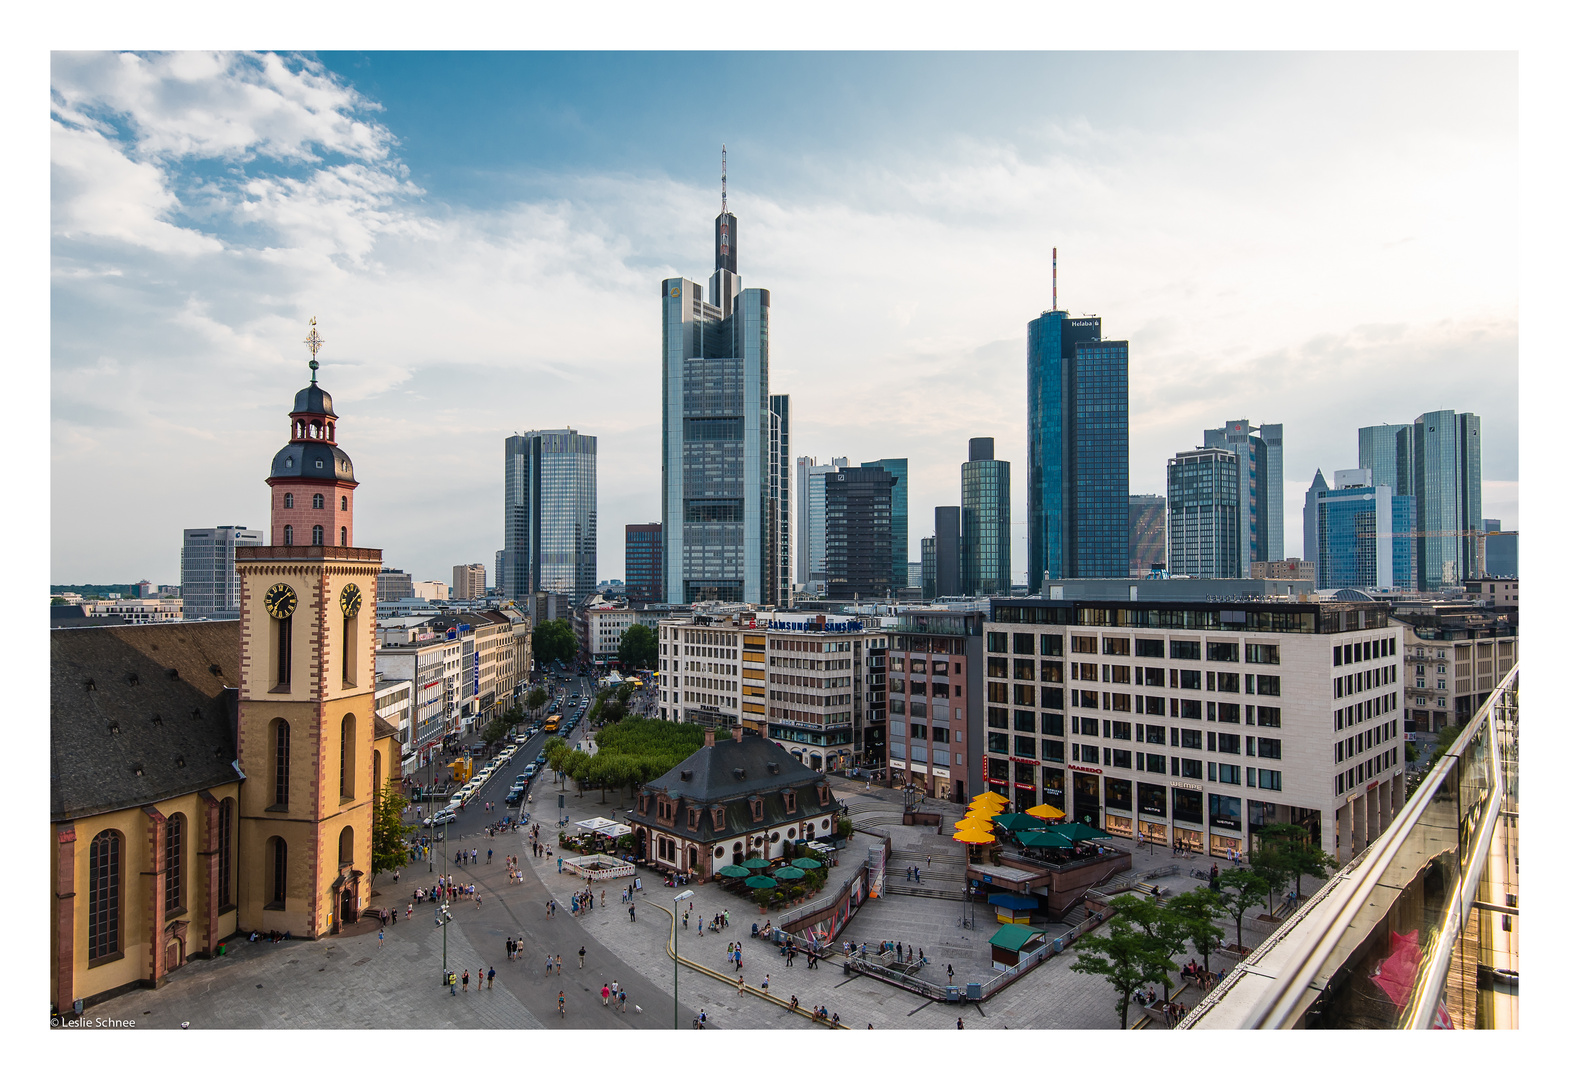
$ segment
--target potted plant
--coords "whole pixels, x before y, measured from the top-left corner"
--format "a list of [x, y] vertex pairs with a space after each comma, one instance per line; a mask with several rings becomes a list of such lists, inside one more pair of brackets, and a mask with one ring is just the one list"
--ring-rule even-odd
[[754, 899], [759, 905], [761, 912], [766, 913], [770, 903], [773, 899], [775, 894], [775, 890], [764, 888], [754, 890]]

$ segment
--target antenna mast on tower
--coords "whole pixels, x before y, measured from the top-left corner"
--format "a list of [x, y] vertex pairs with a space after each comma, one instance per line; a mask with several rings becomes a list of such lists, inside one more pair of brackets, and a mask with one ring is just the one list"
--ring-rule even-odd
[[724, 143], [722, 145], [722, 169], [721, 180], [722, 202], [721, 213], [727, 213], [727, 151]]
[[1054, 247], [1052, 251], [1052, 310], [1057, 311], [1057, 249]]

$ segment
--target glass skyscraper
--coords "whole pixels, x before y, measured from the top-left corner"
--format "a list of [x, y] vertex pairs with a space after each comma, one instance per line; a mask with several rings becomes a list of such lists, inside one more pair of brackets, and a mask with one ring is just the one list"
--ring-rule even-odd
[[1416, 584], [1415, 552], [1411, 534], [1415, 499], [1410, 496], [1394, 496], [1389, 485], [1375, 484], [1370, 469], [1337, 470], [1335, 489], [1316, 492], [1317, 541], [1316, 586], [1321, 589], [1411, 589]]
[[1028, 586], [1032, 593], [1040, 591], [1042, 580], [1078, 577], [1122, 577], [1128, 574], [1128, 342], [1102, 340], [1099, 317], [1070, 318], [1066, 312], [1052, 309], [1027, 325], [1027, 502]]
[[814, 457], [803, 456], [796, 459], [796, 511], [795, 519], [797, 554], [795, 565], [796, 581], [815, 593], [822, 591], [826, 583], [825, 556], [825, 477], [848, 465], [848, 457], [833, 457], [828, 464], [819, 465]]
[[1440, 410], [1423, 414], [1412, 423], [1412, 482], [1415, 501], [1418, 587], [1429, 591], [1457, 585], [1481, 573], [1478, 538], [1482, 530], [1480, 418], [1475, 414]]
[[888, 597], [903, 586], [905, 575], [891, 577], [892, 501], [899, 480], [884, 468], [842, 468], [824, 477], [826, 599], [847, 600]]
[[790, 395], [772, 394], [770, 398], [770, 427], [767, 517], [765, 535], [768, 539], [764, 572], [765, 588], [764, 603], [787, 605], [793, 593], [792, 552], [792, 517], [790, 439]]
[[736, 219], [723, 204], [715, 224], [715, 268], [705, 297], [702, 285], [685, 278], [665, 279], [661, 285], [662, 333], [662, 498], [666, 600], [672, 603], [718, 600], [761, 604], [778, 602], [781, 560], [778, 512], [770, 513], [771, 502], [789, 483], [770, 474], [787, 468], [788, 457], [776, 462], [776, 416], [769, 388], [769, 291], [743, 288], [737, 270]]
[[1242, 578], [1249, 575], [1251, 562], [1279, 561], [1284, 558], [1283, 511], [1283, 426], [1278, 424], [1253, 427], [1244, 419], [1228, 422], [1222, 428], [1204, 430], [1204, 447], [1226, 449], [1238, 457], [1239, 498], [1238, 543]]
[[506, 484], [504, 501], [505, 579], [501, 584], [504, 595], [515, 600], [541, 591], [565, 595], [574, 605], [593, 596], [597, 581], [597, 438], [566, 428], [527, 432], [506, 438]]
[[1389, 487], [1394, 495], [1413, 495], [1411, 473], [1411, 442], [1413, 427], [1409, 424], [1384, 424], [1360, 428], [1358, 432], [1358, 468], [1371, 470], [1373, 484]]
[[906, 567], [906, 575], [909, 557], [908, 506], [908, 460], [904, 458], [885, 459], [860, 463], [863, 468], [881, 468], [896, 478], [892, 496], [892, 544], [890, 573], [896, 589], [901, 578], [898, 571], [901, 566]]
[[1166, 564], [1166, 497], [1158, 495], [1130, 495], [1128, 502], [1129, 540], [1129, 575], [1135, 577], [1147, 576], [1153, 566]]
[[[969, 460], [961, 465], [961, 557], [962, 593], [970, 596], [1011, 595], [1011, 463], [994, 459], [994, 439], [973, 437], [969, 442]], [[1122, 523], [1125, 546], [1125, 518]]]
[[1240, 464], [1236, 454], [1222, 448], [1201, 448], [1180, 452], [1167, 462], [1167, 532], [1168, 570], [1172, 575], [1199, 578], [1241, 578], [1238, 519], [1240, 515]]
[[264, 546], [263, 532], [240, 526], [221, 526], [213, 528], [184, 530], [181, 557], [181, 593], [184, 617], [238, 614], [240, 607], [240, 585], [235, 563], [235, 548], [239, 546]]
[[625, 585], [628, 601], [634, 603], [663, 603], [662, 525], [658, 522], [645, 524], [626, 524], [625, 529]]
[[1303, 515], [1304, 562], [1316, 564], [1318, 547], [1317, 501], [1319, 492], [1331, 490], [1320, 469], [1315, 471], [1315, 477], [1306, 494]]

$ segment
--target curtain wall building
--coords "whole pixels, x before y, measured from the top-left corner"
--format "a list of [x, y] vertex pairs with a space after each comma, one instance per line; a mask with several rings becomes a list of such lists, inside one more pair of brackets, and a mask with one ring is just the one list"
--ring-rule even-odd
[[626, 596], [630, 603], [663, 603], [663, 563], [662, 524], [657, 523], [629, 524], [625, 527]]
[[967, 596], [1009, 595], [1011, 591], [1011, 470], [1009, 462], [995, 459], [993, 438], [971, 438], [969, 442], [969, 460], [961, 465], [961, 592]]
[[861, 463], [863, 468], [881, 468], [893, 476], [896, 481], [893, 489], [891, 515], [892, 543], [890, 576], [897, 588], [904, 579], [899, 572], [900, 567], [907, 567], [909, 556], [908, 503], [908, 479], [909, 475], [908, 458], [885, 458]]
[[1241, 565], [1245, 569], [1253, 562], [1279, 561], [1284, 558], [1282, 467], [1283, 433], [1282, 424], [1251, 426], [1246, 419], [1227, 422], [1223, 428], [1204, 430], [1204, 447], [1228, 450], [1237, 456], [1239, 489], [1238, 544]]
[[1334, 489], [1317, 492], [1316, 586], [1321, 589], [1415, 589], [1416, 569], [1412, 530], [1414, 498], [1394, 495], [1388, 485], [1375, 484], [1372, 469], [1336, 470]]
[[1383, 424], [1360, 428], [1358, 432], [1358, 468], [1371, 470], [1373, 486], [1388, 486], [1394, 496], [1412, 495], [1411, 458], [1413, 426], [1409, 424]]
[[848, 457], [835, 457], [827, 464], [819, 465], [814, 457], [803, 456], [796, 459], [795, 487], [797, 511], [795, 517], [796, 541], [795, 579], [807, 592], [822, 593], [826, 583], [825, 554], [825, 477], [848, 465]]
[[1317, 502], [1319, 493], [1330, 490], [1329, 484], [1324, 478], [1321, 470], [1316, 470], [1315, 477], [1306, 494], [1303, 516], [1303, 539], [1304, 549], [1303, 562], [1316, 564], [1318, 550], [1317, 531]]
[[826, 599], [835, 600], [890, 597], [903, 585], [905, 575], [892, 577], [892, 503], [899, 479], [883, 468], [846, 468], [825, 476], [825, 543]]
[[1461, 585], [1465, 579], [1481, 575], [1478, 537], [1482, 530], [1480, 418], [1475, 414], [1440, 410], [1423, 414], [1412, 423], [1412, 493], [1415, 498], [1418, 587], [1426, 591]]
[[262, 531], [239, 526], [222, 526], [212, 528], [184, 530], [181, 557], [181, 591], [184, 618], [218, 615], [237, 615], [240, 608], [239, 578], [235, 563], [235, 548], [245, 546], [261, 546], [265, 543]]
[[1205, 578], [1244, 578], [1237, 521], [1240, 515], [1239, 462], [1236, 454], [1220, 448], [1200, 448], [1181, 452], [1168, 461], [1167, 528], [1168, 569], [1172, 575]]
[[500, 583], [504, 596], [516, 600], [541, 591], [566, 595], [574, 605], [593, 596], [597, 579], [597, 438], [568, 428], [533, 431], [506, 439], [506, 478], [504, 527], [507, 581]]
[[1128, 501], [1129, 555], [1129, 577], [1147, 577], [1154, 566], [1166, 566], [1166, 497], [1159, 495], [1130, 495]]

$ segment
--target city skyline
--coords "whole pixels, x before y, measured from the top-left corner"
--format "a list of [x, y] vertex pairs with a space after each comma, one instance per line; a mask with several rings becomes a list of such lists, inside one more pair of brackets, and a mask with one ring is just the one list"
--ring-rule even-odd
[[[501, 548], [495, 440], [528, 428], [588, 427], [602, 439], [600, 578], [624, 577], [623, 525], [659, 519], [657, 282], [708, 263], [707, 221], [718, 208], [718, 144], [730, 145], [731, 209], [748, 224], [748, 276], [775, 294], [771, 383], [792, 393], [792, 456], [909, 459], [909, 546], [930, 534], [932, 507], [960, 502], [956, 472], [971, 434], [995, 436], [997, 459], [1025, 462], [1025, 324], [1051, 306], [1049, 249], [1059, 247], [1062, 309], [1111, 319], [1129, 343], [1129, 491], [1163, 491], [1165, 459], [1223, 416], [1253, 416], [1288, 426], [1283, 500], [1294, 506], [1315, 474], [1356, 461], [1359, 428], [1448, 408], [1486, 417], [1482, 512], [1517, 528], [1517, 286], [1512, 184], [1516, 155], [1515, 59], [1495, 56], [1083, 55], [759, 55], [748, 72], [726, 66], [744, 103], [766, 103], [821, 74], [836, 87], [886, 85], [823, 131], [805, 122], [816, 88], [775, 118], [629, 131], [643, 112], [609, 122], [639, 77], [657, 92], [680, 79], [678, 56], [632, 56], [618, 79], [590, 93], [594, 55], [476, 55], [456, 89], [442, 89], [441, 55], [323, 55], [320, 62], [56, 54], [53, 82], [53, 484], [51, 569], [56, 580], [177, 580], [181, 529], [216, 520], [255, 524], [265, 513], [250, 464], [276, 440], [266, 404], [304, 383], [304, 320], [320, 317], [323, 385], [355, 410], [356, 462], [378, 489], [357, 515], [397, 565], [428, 579]], [[178, 439], [205, 446], [184, 487], [148, 500], [139, 476]], [[475, 109], [449, 134], [439, 129], [458, 95], [479, 85], [528, 97], [526, 115]], [[526, 133], [536, 151], [452, 150], [487, 123], [500, 135]], [[1012, 576], [1025, 577], [1025, 481], [1012, 477]], [[92, 520], [124, 523], [114, 551], [93, 544]], [[947, 96], [918, 139], [911, 139], [922, 101]], [[1237, 78], [1258, 87], [1246, 104], [1224, 91]], [[855, 258], [823, 257], [855, 237]], [[1358, 106], [1326, 126], [1336, 101]], [[1289, 527], [1284, 554], [1302, 554]]]

